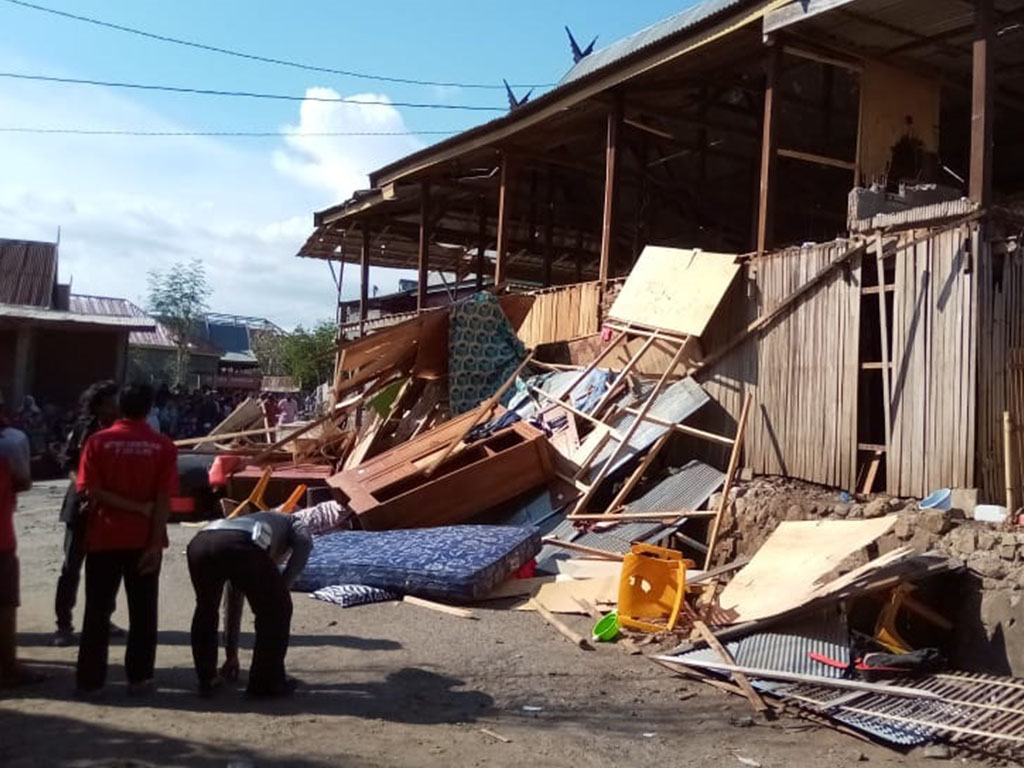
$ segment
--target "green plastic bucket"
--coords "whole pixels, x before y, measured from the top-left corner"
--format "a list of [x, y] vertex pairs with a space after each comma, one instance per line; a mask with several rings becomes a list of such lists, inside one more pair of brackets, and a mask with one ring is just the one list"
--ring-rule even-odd
[[608, 642], [614, 640], [618, 635], [620, 631], [620, 626], [617, 612], [613, 611], [605, 616], [596, 623], [592, 631], [592, 636], [594, 641]]

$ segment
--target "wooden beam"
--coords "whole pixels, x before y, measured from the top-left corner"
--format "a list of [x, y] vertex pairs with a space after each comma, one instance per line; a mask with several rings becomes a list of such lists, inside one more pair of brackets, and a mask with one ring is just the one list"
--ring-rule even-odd
[[430, 199], [430, 187], [429, 182], [421, 182], [421, 189], [418, 258], [417, 311], [421, 312], [425, 307], [426, 301], [429, 265], [429, 244], [431, 237], [431, 229], [432, 225]]
[[484, 276], [486, 241], [486, 232], [487, 222], [486, 207], [483, 199], [481, 198], [479, 209], [479, 218], [477, 238], [476, 267], [476, 286], [478, 291], [483, 290], [484, 280]]
[[[884, 437], [887, 455], [891, 450], [891, 367], [889, 343], [890, 335], [888, 318], [887, 295], [883, 292], [878, 292], [882, 365], [883, 403]], [[875, 234], [874, 243], [879, 287], [885, 287], [885, 261], [883, 240], [881, 234]], [[877, 465], [872, 461], [872, 466], [877, 472]], [[874, 477], [872, 472], [871, 477], [872, 482]]]
[[810, 163], [852, 171], [856, 170], [856, 164], [852, 162], [816, 154], [782, 148], [778, 148], [777, 151], [778, 156], [794, 159]]
[[[724, 663], [735, 665], [735, 660], [729, 652], [715, 636], [703, 621], [695, 620], [694, 627], [710, 648], [716, 652]], [[733, 672], [731, 676], [757, 713], [765, 712], [768, 708], [761, 696], [753, 689], [747, 677], [742, 672]]]
[[368, 315], [368, 290], [370, 259], [371, 237], [370, 231], [364, 226], [362, 230], [362, 242], [360, 260], [360, 297], [359, 320], [359, 337], [365, 336], [365, 325]]
[[993, 101], [995, 90], [994, 70], [991, 43], [993, 36], [993, 0], [977, 0], [975, 6], [975, 34], [973, 44], [971, 142], [969, 183], [971, 200], [985, 207], [991, 202], [992, 184], [992, 155], [994, 114]]
[[548, 167], [546, 178], [546, 190], [543, 255], [543, 284], [545, 288], [552, 284], [552, 267], [554, 256], [554, 246], [553, 242], [554, 232], [554, 201], [553, 197], [554, 175], [552, 170]]
[[501, 160], [498, 213], [495, 276], [495, 284], [496, 290], [506, 278], [506, 263], [508, 247], [510, 226], [509, 213], [512, 177], [511, 161], [507, 153], [503, 153]]
[[615, 237], [615, 206], [617, 175], [620, 158], [619, 146], [623, 113], [623, 103], [621, 94], [617, 94], [614, 104], [607, 116], [607, 124], [602, 234], [599, 271], [602, 294], [607, 286], [609, 274], [611, 255]]
[[768, 54], [764, 98], [764, 110], [761, 155], [757, 233], [757, 251], [760, 256], [773, 242], [775, 169], [777, 164], [776, 144], [777, 140], [776, 120], [781, 95], [778, 81], [781, 70], [781, 48], [777, 45], [772, 45]]
[[744, 402], [737, 426], [737, 432], [725, 478], [719, 507], [712, 523], [707, 543], [707, 551], [704, 570], [709, 570], [713, 559], [715, 546], [723, 513], [729, 502], [729, 496], [740, 458], [749, 412], [753, 397], [748, 391]]

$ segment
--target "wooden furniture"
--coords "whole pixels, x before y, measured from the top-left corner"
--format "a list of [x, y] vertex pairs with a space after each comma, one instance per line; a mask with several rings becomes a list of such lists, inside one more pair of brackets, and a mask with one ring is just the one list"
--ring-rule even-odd
[[554, 476], [550, 447], [542, 433], [528, 424], [520, 422], [469, 445], [444, 460], [428, 478], [424, 473], [478, 415], [477, 409], [460, 416], [433, 430], [330, 478], [327, 482], [341, 493], [365, 530], [426, 527], [459, 523], [547, 482]]

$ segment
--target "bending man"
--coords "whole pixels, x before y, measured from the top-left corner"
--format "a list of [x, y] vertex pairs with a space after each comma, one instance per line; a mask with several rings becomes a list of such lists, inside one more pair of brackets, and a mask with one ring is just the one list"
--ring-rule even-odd
[[[255, 644], [247, 691], [252, 696], [278, 696], [292, 693], [297, 681], [286, 676], [284, 663], [288, 645], [292, 612], [290, 588], [305, 566], [312, 547], [312, 539], [304, 523], [294, 516], [275, 512], [260, 512], [238, 518], [215, 521], [200, 531], [189, 544], [187, 552], [189, 569], [197, 601], [191, 629], [193, 656], [201, 694], [208, 695], [223, 681], [217, 673], [217, 639], [218, 611], [226, 583], [228, 588], [225, 606], [226, 662], [222, 670], [224, 677], [234, 678], [238, 671], [238, 640], [243, 602], [247, 598], [255, 616]], [[277, 566], [286, 560], [288, 565], [281, 572]]]

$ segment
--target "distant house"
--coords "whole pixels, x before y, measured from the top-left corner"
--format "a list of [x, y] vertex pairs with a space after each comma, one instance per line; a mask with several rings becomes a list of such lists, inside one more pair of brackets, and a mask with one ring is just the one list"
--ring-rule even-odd
[[82, 390], [98, 379], [122, 380], [126, 372], [128, 339], [130, 332], [153, 329], [153, 321], [142, 313], [128, 314], [112, 311], [111, 303], [123, 300], [71, 295], [70, 285], [58, 283], [58, 248], [57, 243], [0, 239], [0, 390], [14, 409], [20, 407], [26, 395], [32, 395], [40, 405], [50, 404], [65, 408], [73, 406]]
[[[185, 385], [191, 388], [209, 387], [256, 390], [261, 389], [263, 376], [253, 348], [260, 333], [283, 334], [283, 329], [265, 319], [212, 313], [208, 313], [198, 325], [194, 336], [188, 344], [189, 358]], [[130, 338], [132, 373], [158, 384], [173, 382], [177, 350], [173, 335], [166, 325], [156, 318], [153, 330], [146, 332], [133, 332]], [[138, 313], [143, 311], [131, 305]]]

